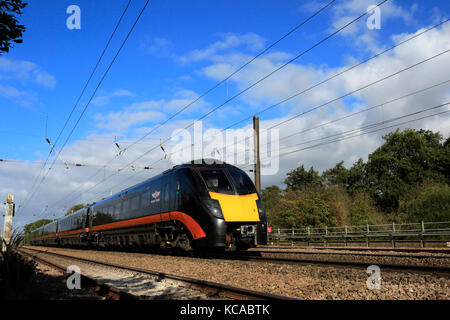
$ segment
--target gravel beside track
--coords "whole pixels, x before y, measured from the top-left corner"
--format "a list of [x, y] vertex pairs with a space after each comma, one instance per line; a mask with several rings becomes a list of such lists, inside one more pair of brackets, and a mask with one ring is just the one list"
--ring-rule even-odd
[[381, 270], [381, 289], [368, 289], [366, 283], [368, 276], [366, 269], [361, 267], [343, 268], [332, 266], [283, 264], [277, 263], [212, 259], [207, 259], [139, 253], [83, 250], [35, 247], [39, 250], [45, 250], [89, 259], [152, 270], [221, 283], [257, 291], [262, 291], [305, 299], [439, 299], [450, 300], [450, 278], [436, 274], [429, 274], [409, 272], [394, 272]]
[[274, 249], [256, 249], [247, 251], [250, 254], [260, 253], [262, 257], [295, 259], [321, 261], [320, 260], [328, 261], [359, 262], [373, 264], [413, 265], [422, 266], [445, 267], [450, 267], [450, 255], [446, 254], [437, 254], [429, 252], [419, 253], [397, 252], [364, 252], [336, 250], [329, 250], [325, 251], [321, 250], [301, 249], [292, 249], [288, 250]]
[[[127, 292], [137, 296], [141, 299], [173, 299], [182, 300], [186, 299], [193, 300], [217, 299], [221, 297], [213, 296], [209, 296], [199, 291], [184, 287], [178, 282], [166, 279], [161, 279], [154, 277], [120, 269], [86, 263], [78, 260], [72, 260], [43, 253], [38, 253], [34, 251], [29, 251], [34, 255], [58, 265], [66, 268], [71, 265], [78, 266], [82, 274], [96, 280], [116, 288]], [[42, 251], [42, 248], [37, 249]]]
[[398, 248], [388, 247], [365, 247], [361, 246], [357, 247], [353, 246], [341, 246], [337, 247], [331, 246], [326, 247], [322, 246], [319, 247], [315, 246], [305, 246], [277, 245], [267, 245], [263, 246], [258, 246], [259, 249], [266, 249], [299, 250], [308, 250], [327, 251], [331, 250], [336, 251], [344, 251], [353, 252], [357, 251], [362, 252], [380, 252], [403, 253], [432, 253], [434, 254], [439, 253], [446, 254], [450, 254], [450, 248], [445, 247], [429, 248], [412, 248], [402, 247]]
[[61, 272], [41, 263], [37, 263], [36, 266], [37, 270], [37, 274], [35, 288], [38, 292], [38, 296], [35, 297], [40, 300], [104, 300], [104, 298], [98, 295], [93, 288], [89, 287], [78, 290], [68, 290], [66, 284], [66, 276]]

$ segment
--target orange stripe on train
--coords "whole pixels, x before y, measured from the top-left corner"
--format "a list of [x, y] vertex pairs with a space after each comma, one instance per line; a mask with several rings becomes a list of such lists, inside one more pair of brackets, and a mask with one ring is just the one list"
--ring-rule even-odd
[[92, 230], [96, 231], [116, 229], [117, 228], [123, 228], [141, 225], [165, 221], [177, 220], [183, 223], [187, 227], [191, 234], [194, 240], [205, 237], [206, 235], [202, 228], [200, 226], [193, 218], [186, 214], [178, 211], [165, 213], [122, 221], [120, 221], [92, 227]]
[[[157, 222], [168, 221], [176, 220], [181, 222], [187, 227], [191, 234], [194, 240], [205, 237], [206, 235], [204, 231], [200, 226], [193, 218], [186, 214], [178, 211], [170, 212], [132, 219], [110, 223], [102, 225], [93, 226], [91, 230], [98, 231], [116, 229], [130, 227], [140, 225], [148, 224]], [[37, 237], [30, 240], [37, 240], [47, 238], [54, 236], [60, 236], [78, 234], [82, 233], [83, 229], [78, 229], [44, 236]], [[85, 228], [85, 231], [88, 232], [90, 228]]]

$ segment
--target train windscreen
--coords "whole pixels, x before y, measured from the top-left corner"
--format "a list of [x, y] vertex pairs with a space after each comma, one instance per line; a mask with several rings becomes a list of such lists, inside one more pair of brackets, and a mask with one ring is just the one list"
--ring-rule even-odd
[[234, 185], [238, 194], [242, 195], [254, 193], [256, 192], [254, 185], [248, 176], [244, 172], [232, 168], [228, 168], [228, 172], [229, 172], [233, 180]]
[[232, 187], [228, 179], [225, 174], [222, 170], [200, 170], [200, 172], [206, 184], [209, 191], [220, 193], [232, 193], [233, 191]]

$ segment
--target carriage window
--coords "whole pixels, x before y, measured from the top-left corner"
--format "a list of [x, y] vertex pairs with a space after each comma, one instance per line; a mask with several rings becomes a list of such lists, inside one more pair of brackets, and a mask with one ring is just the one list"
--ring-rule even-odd
[[135, 210], [139, 209], [139, 196], [135, 196], [137, 197], [132, 198], [131, 203], [131, 210]]
[[164, 195], [163, 195], [165, 203], [166, 202], [168, 202], [170, 197], [170, 194], [169, 183], [166, 183], [164, 191]]
[[151, 195], [150, 191], [145, 192], [142, 196], [142, 200], [141, 207], [144, 208], [149, 206], [150, 202]]
[[129, 199], [125, 199], [123, 202], [122, 211], [124, 213], [128, 212], [130, 208], [130, 201]]
[[121, 204], [119, 201], [115, 206], [115, 213], [116, 215], [120, 214], [121, 210]]
[[221, 193], [231, 193], [232, 189], [231, 185], [226, 176], [222, 170], [200, 170], [201, 174], [206, 184], [209, 191]]

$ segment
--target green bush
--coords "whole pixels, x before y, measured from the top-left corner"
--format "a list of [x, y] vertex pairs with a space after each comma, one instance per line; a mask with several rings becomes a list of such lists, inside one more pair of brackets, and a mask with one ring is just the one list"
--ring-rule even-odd
[[419, 221], [433, 222], [450, 221], [450, 186], [430, 181], [427, 181], [422, 184], [417, 186], [400, 201], [399, 212], [410, 222], [421, 222]]
[[348, 223], [352, 225], [378, 224], [384, 223], [385, 219], [382, 214], [378, 211], [369, 194], [365, 193], [357, 193], [353, 195], [349, 208], [348, 217]]
[[269, 225], [279, 228], [304, 227], [310, 226], [312, 227], [335, 226], [345, 224], [346, 216], [348, 208], [349, 198], [341, 188], [335, 187], [312, 186], [308, 187], [303, 187], [297, 190], [289, 190], [284, 195], [272, 209], [268, 213], [268, 219]]

